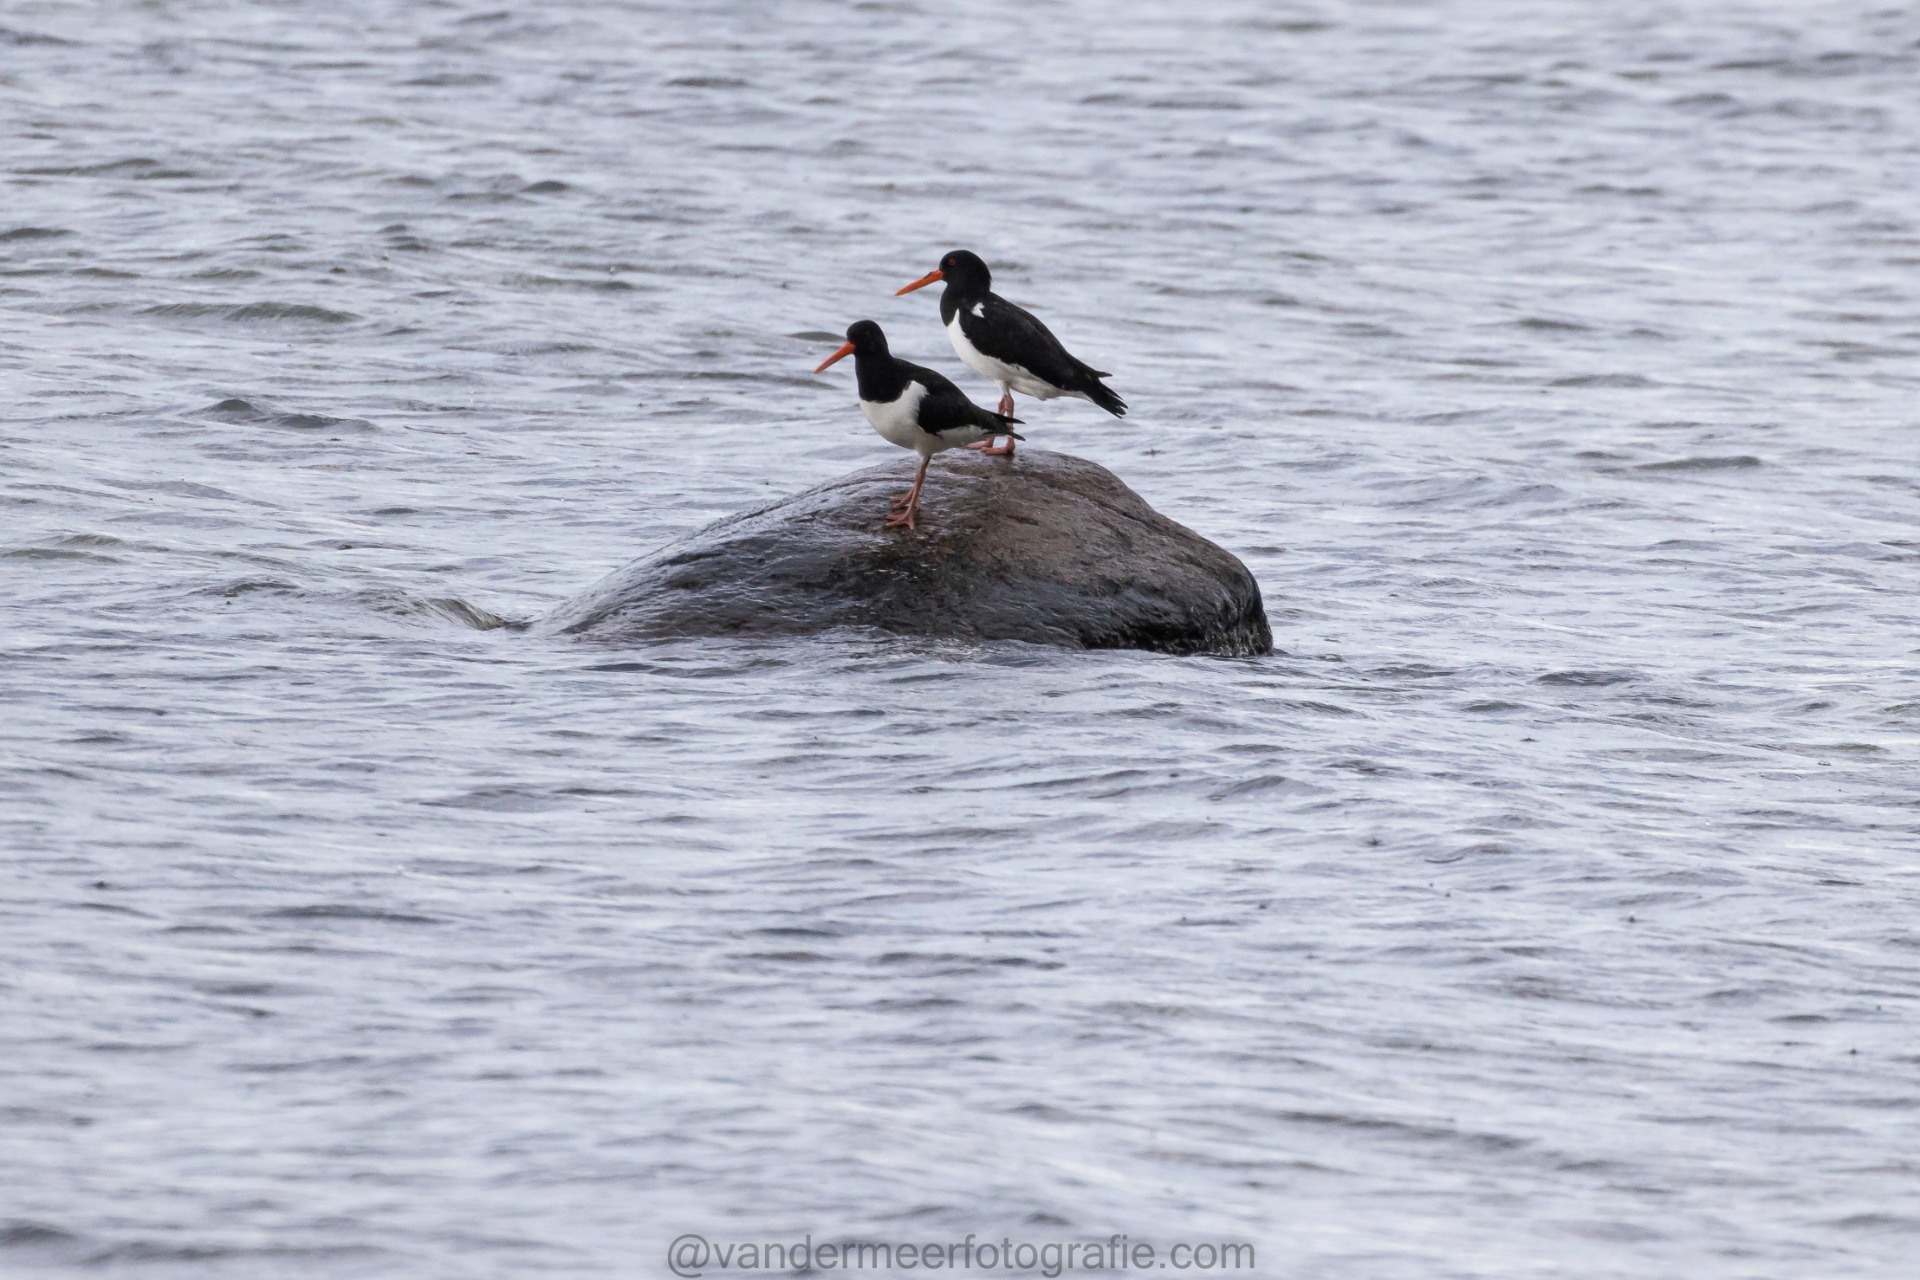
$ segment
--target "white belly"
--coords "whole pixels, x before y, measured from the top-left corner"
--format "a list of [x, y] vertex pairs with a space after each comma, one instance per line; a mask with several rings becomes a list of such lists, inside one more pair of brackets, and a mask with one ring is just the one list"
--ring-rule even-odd
[[968, 338], [961, 326], [958, 312], [946, 327], [952, 345], [962, 361], [975, 371], [997, 383], [1005, 391], [1019, 391], [1034, 398], [1047, 399], [1069, 394], [1046, 383], [1021, 366], [1005, 363], [978, 350]]
[[917, 407], [926, 394], [927, 388], [919, 382], [910, 382], [900, 397], [890, 402], [861, 401], [862, 410], [877, 434], [897, 446], [927, 453], [935, 452], [946, 446], [938, 438], [922, 430], [916, 420]]

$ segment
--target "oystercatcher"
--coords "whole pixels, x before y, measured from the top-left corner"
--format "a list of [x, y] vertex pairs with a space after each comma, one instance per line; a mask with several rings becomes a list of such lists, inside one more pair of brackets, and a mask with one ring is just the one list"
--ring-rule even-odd
[[[967, 250], [954, 250], [946, 253], [935, 270], [895, 292], [897, 297], [943, 280], [946, 285], [940, 304], [941, 315], [955, 351], [969, 367], [999, 384], [1003, 394], [997, 409], [1004, 415], [1013, 413], [1013, 390], [1044, 400], [1070, 394], [1087, 399], [1117, 417], [1126, 414], [1126, 403], [1099, 380], [1112, 375], [1096, 370], [1072, 355], [1039, 319], [990, 291], [991, 271], [980, 257]], [[991, 454], [1012, 453], [1012, 439], [1002, 448], [978, 445]]]
[[816, 375], [851, 353], [855, 358], [858, 390], [862, 409], [875, 431], [889, 442], [918, 452], [921, 461], [911, 488], [891, 503], [893, 512], [881, 528], [904, 526], [913, 531], [922, 486], [932, 454], [948, 449], [990, 440], [999, 435], [1022, 439], [1010, 429], [1021, 420], [981, 409], [941, 373], [892, 357], [883, 330], [872, 320], [861, 320], [847, 328], [845, 344], [815, 368]]

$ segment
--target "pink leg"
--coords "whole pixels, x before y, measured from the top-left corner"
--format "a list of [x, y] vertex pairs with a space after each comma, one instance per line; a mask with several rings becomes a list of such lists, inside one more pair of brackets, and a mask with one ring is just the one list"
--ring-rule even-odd
[[894, 496], [889, 503], [890, 511], [900, 512], [916, 504], [921, 484], [924, 478], [929, 457], [923, 459], [914, 481], [907, 492]]
[[[986, 456], [1010, 456], [1014, 453], [1015, 442], [1010, 435], [1004, 445], [996, 446], [993, 441], [999, 437], [992, 437], [985, 441], [967, 445], [967, 448], [980, 451]], [[1014, 410], [1014, 403], [1011, 391], [1004, 391], [997, 410], [1002, 417], [1011, 417]]]
[[[991, 436], [968, 446], [968, 449], [977, 449], [992, 459], [1014, 456], [1014, 438], [1007, 436], [1005, 445], [995, 445], [994, 441], [999, 436]], [[1010, 391], [1000, 391], [1000, 417], [1007, 418], [1014, 416], [1014, 393]]]
[[882, 529], [899, 527], [903, 525], [912, 531], [917, 531], [915, 520], [921, 490], [930, 460], [930, 455], [923, 457], [912, 486], [904, 497], [904, 503], [897, 499], [895, 505], [900, 508], [883, 523]]

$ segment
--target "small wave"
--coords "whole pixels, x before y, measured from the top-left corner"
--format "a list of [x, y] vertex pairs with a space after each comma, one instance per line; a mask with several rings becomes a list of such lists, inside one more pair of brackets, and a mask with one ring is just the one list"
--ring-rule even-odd
[[442, 72], [416, 77], [403, 82], [407, 87], [479, 87], [498, 83], [498, 77], [487, 73]]
[[[7, 1258], [9, 1266], [32, 1266], [36, 1272], [43, 1266], [67, 1267], [88, 1262], [87, 1255], [97, 1250], [98, 1245], [84, 1237], [41, 1222], [22, 1219], [0, 1220], [0, 1258]], [[72, 1122], [90, 1124], [91, 1120], [74, 1117]]]
[[88, 551], [64, 547], [29, 546], [0, 551], [0, 559], [39, 561], [75, 561], [114, 564], [122, 563], [120, 558]]
[[1902, 52], [1891, 53], [1876, 51], [1833, 50], [1812, 56], [1785, 56], [1729, 60], [1709, 65], [1707, 71], [1770, 72], [1789, 78], [1826, 78], [1852, 75], [1865, 72], [1903, 71], [1912, 65], [1912, 55]]
[[17, 1248], [45, 1248], [79, 1243], [80, 1238], [72, 1234], [44, 1224], [30, 1221], [15, 1220], [0, 1225], [0, 1249]]
[[1258, 16], [1240, 20], [1232, 24], [1250, 30], [1275, 32], [1294, 35], [1319, 33], [1335, 29], [1335, 23], [1326, 19], [1288, 16], [1275, 18]]
[[239, 577], [199, 587], [194, 594], [230, 599], [256, 594], [291, 595], [337, 607], [340, 602], [391, 618], [434, 624], [450, 622], [474, 631], [526, 630], [531, 622], [505, 617], [455, 597], [424, 597], [386, 589], [373, 589], [346, 592], [311, 588], [290, 580], [268, 577]]
[[[88, 1268], [117, 1269], [123, 1264], [156, 1263], [160, 1264], [177, 1263], [201, 1264], [195, 1269], [204, 1274], [207, 1266], [235, 1260], [292, 1262], [381, 1257], [387, 1252], [374, 1246], [352, 1245], [304, 1247], [288, 1246], [237, 1247], [165, 1243], [137, 1239], [102, 1250], [83, 1259]], [[263, 1270], [260, 1274], [306, 1274], [306, 1269], [288, 1269]], [[220, 1274], [233, 1274], [223, 1267]]]
[[142, 309], [139, 314], [157, 318], [214, 319], [246, 323], [264, 322], [275, 323], [339, 325], [355, 322], [363, 318], [356, 314], [305, 304], [264, 301], [243, 304], [191, 303], [162, 304]]
[[1367, 675], [1384, 680], [1398, 679], [1435, 679], [1451, 677], [1457, 673], [1455, 669], [1435, 666], [1421, 663], [1406, 663], [1404, 664], [1391, 664], [1372, 669]]
[[189, 171], [170, 169], [150, 157], [132, 157], [125, 159], [90, 165], [68, 166], [45, 166], [20, 169], [13, 171], [24, 176], [73, 177], [126, 175], [138, 179], [179, 178], [199, 176]]
[[10, 28], [0, 27], [0, 44], [14, 47], [43, 46], [74, 47], [75, 42], [59, 37]]
[[453, 597], [427, 599], [424, 603], [426, 610], [476, 630], [484, 631], [498, 629], [520, 629], [529, 624], [502, 617], [485, 609]]
[[573, 341], [511, 342], [500, 348], [502, 354], [516, 356], [564, 355], [585, 353], [599, 350], [594, 344]]
[[1653, 381], [1640, 375], [1630, 374], [1591, 374], [1571, 376], [1555, 379], [1546, 384], [1552, 387], [1563, 388], [1646, 389], [1656, 385]]
[[1545, 332], [1590, 332], [1592, 326], [1575, 321], [1541, 316], [1527, 316], [1513, 322], [1514, 326], [1522, 329]]
[[323, 414], [278, 412], [239, 398], [228, 398], [198, 411], [198, 416], [210, 417], [229, 422], [265, 425], [297, 430], [376, 430], [375, 424], [363, 419], [335, 417]]
[[132, 492], [149, 492], [243, 503], [259, 506], [270, 505], [263, 502], [244, 498], [237, 494], [217, 487], [184, 480], [174, 481], [138, 481], [109, 479], [102, 482], [110, 487]]
[[59, 238], [74, 235], [72, 231], [66, 229], [35, 226], [21, 226], [0, 233], [0, 242]]
[[390, 617], [450, 621], [477, 631], [488, 631], [500, 629], [524, 630], [530, 623], [504, 617], [455, 597], [417, 597], [390, 591], [370, 591], [359, 594], [358, 599], [367, 608]]
[[563, 807], [567, 802], [559, 795], [546, 789], [507, 785], [481, 787], [424, 801], [428, 807], [507, 813], [530, 813], [547, 811]]
[[1183, 95], [1148, 99], [1144, 104], [1148, 110], [1172, 111], [1240, 111], [1246, 109], [1246, 104], [1235, 99], [1201, 94]]
[[1285, 796], [1324, 795], [1326, 788], [1293, 780], [1281, 775], [1262, 775], [1233, 783], [1208, 795], [1208, 799], [1216, 802], [1256, 795], [1269, 799]]
[[1832, 1225], [1837, 1228], [1852, 1231], [1869, 1231], [1879, 1233], [1920, 1234], [1920, 1216], [1880, 1212], [1865, 1212], [1833, 1220]]
[[1636, 673], [1616, 670], [1567, 670], [1549, 673], [1538, 677], [1534, 683], [1550, 686], [1571, 687], [1602, 687], [1631, 682], [1639, 678]]
[[416, 924], [436, 924], [445, 923], [440, 918], [404, 912], [397, 912], [349, 904], [315, 904], [304, 906], [275, 909], [260, 913], [260, 918], [267, 919], [369, 921], [370, 922]]
[[1630, 469], [1635, 471], [1656, 473], [1750, 469], [1763, 466], [1762, 459], [1749, 455], [1728, 456], [1701, 456], [1656, 463], [1640, 464]]
[[203, 594], [210, 594], [231, 599], [259, 592], [266, 592], [278, 594], [299, 591], [297, 584], [283, 580], [269, 579], [241, 578], [219, 585], [203, 589]]
[[568, 278], [529, 274], [517, 274], [507, 277], [504, 283], [511, 287], [541, 290], [557, 290], [574, 289], [601, 292], [634, 292], [640, 287], [630, 282], [616, 278]]

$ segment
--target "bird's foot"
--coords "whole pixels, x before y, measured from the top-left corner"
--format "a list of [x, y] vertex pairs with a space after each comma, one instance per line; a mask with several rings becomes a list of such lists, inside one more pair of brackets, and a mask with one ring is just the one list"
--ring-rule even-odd
[[1015, 450], [1015, 440], [1009, 435], [1003, 444], [994, 444], [992, 439], [967, 447], [979, 449], [983, 455], [992, 457], [1003, 456], [1011, 457]]
[[918, 532], [915, 520], [917, 509], [917, 502], [895, 511], [882, 525], [882, 530], [904, 527], [911, 531]]

